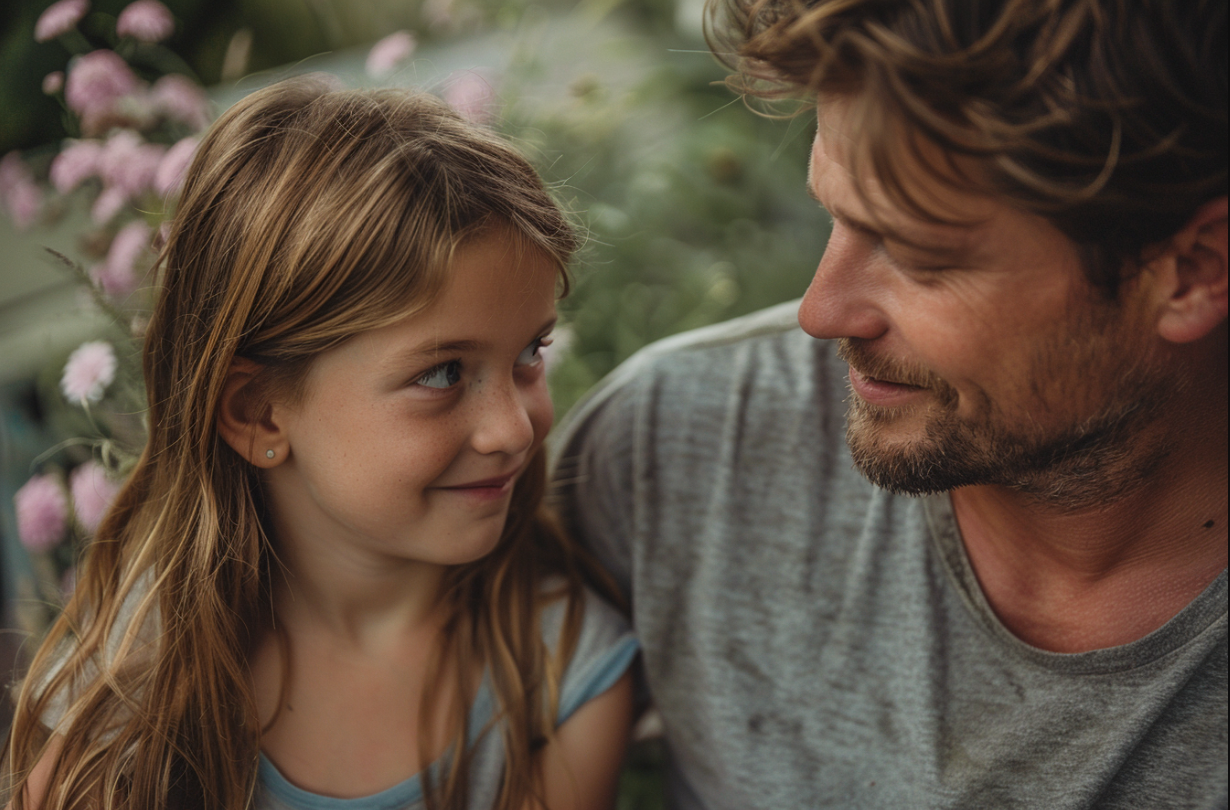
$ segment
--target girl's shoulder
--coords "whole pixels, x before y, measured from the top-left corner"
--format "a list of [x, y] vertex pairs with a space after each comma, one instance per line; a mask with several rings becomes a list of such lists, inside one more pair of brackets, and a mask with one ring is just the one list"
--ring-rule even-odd
[[[585, 703], [606, 691], [626, 672], [639, 650], [639, 644], [627, 619], [609, 603], [586, 586], [578, 606], [582, 611], [580, 626], [573, 651], [560, 683], [560, 696], [556, 722], [561, 724]], [[557, 652], [565, 625], [569, 600], [561, 597], [544, 604], [540, 622], [544, 642], [553, 655]], [[542, 589], [549, 592], [558, 584], [558, 580], [547, 580]]]

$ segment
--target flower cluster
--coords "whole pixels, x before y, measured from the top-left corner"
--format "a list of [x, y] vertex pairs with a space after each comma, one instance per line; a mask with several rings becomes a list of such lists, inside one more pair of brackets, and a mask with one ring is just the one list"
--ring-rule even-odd
[[107, 387], [112, 383], [115, 378], [118, 362], [112, 346], [104, 341], [90, 341], [79, 346], [70, 356], [65, 366], [61, 382], [62, 391], [68, 400], [76, 403], [97, 402], [101, 400]]
[[417, 43], [416, 39], [410, 32], [402, 30], [388, 35], [376, 43], [370, 50], [366, 59], [365, 68], [367, 74], [373, 78], [382, 79], [391, 75], [415, 50]]
[[[126, 211], [158, 211], [160, 201], [176, 193], [197, 142], [195, 135], [208, 125], [211, 115], [208, 98], [196, 80], [180, 74], [166, 74], [150, 82], [140, 77], [120, 54], [126, 41], [155, 44], [172, 35], [176, 26], [169, 10], [157, 0], [136, 0], [122, 10], [115, 22], [114, 36], [97, 48], [76, 29], [89, 10], [88, 0], [59, 0], [43, 12], [35, 26], [35, 37], [39, 42], [58, 39], [74, 52], [65, 71], [53, 71], [43, 80], [43, 91], [60, 99], [82, 137], [67, 140], [51, 164], [48, 179], [55, 192], [64, 197], [86, 184], [90, 188], [92, 220], [97, 227], [118, 229]], [[19, 230], [35, 225], [44, 209], [44, 192], [23, 159], [14, 151], [0, 160], [0, 202]], [[124, 285], [114, 285], [106, 292], [124, 291]]]
[[74, 29], [85, 15], [89, 7], [87, 0], [60, 0], [46, 9], [40, 16], [35, 25], [34, 37], [37, 42], [44, 42], [66, 34]]
[[31, 171], [15, 152], [11, 152], [0, 159], [0, 202], [8, 215], [19, 229], [28, 228], [36, 222], [42, 210], [44, 196]]
[[[75, 349], [64, 363], [59, 388], [65, 406], [90, 425], [93, 436], [69, 439], [42, 456], [39, 470], [16, 492], [14, 503], [19, 538], [36, 568], [55, 574], [41, 578], [60, 590], [70, 589], [76, 544], [94, 534], [120, 489], [125, 460], [121, 446], [131, 451], [141, 442], [140, 393], [116, 381], [135, 378], [123, 365], [136, 354], [131, 343], [145, 322], [150, 299], [146, 278], [153, 262], [152, 243], [165, 225], [164, 216], [181, 186], [203, 130], [212, 118], [208, 97], [195, 79], [179, 74], [160, 75], [131, 66], [124, 54], [156, 54], [176, 31], [176, 19], [159, 0], [133, 0], [114, 19], [105, 14], [90, 15], [90, 0], [57, 0], [38, 17], [34, 33], [37, 42], [57, 42], [68, 50], [67, 65], [43, 78], [42, 90], [62, 102], [70, 135], [51, 159], [29, 163], [15, 151], [0, 158], [0, 209], [22, 230], [56, 218], [69, 206], [82, 206], [89, 212], [89, 229], [80, 235], [81, 275], [93, 288], [93, 301], [134, 337], [87, 341]], [[177, 63], [166, 52], [161, 59], [143, 58], [142, 65]]]

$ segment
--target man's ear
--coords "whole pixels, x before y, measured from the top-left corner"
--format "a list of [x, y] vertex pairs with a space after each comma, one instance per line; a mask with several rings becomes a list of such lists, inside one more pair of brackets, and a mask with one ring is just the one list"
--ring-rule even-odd
[[275, 407], [263, 397], [258, 382], [264, 367], [248, 359], [236, 357], [232, 362], [222, 393], [217, 413], [216, 424], [219, 435], [241, 456], [258, 468], [271, 468], [280, 464], [286, 459], [289, 447], [288, 438], [275, 416]]
[[1148, 264], [1157, 277], [1159, 291], [1164, 298], [1158, 302], [1161, 308], [1157, 326], [1159, 336], [1173, 343], [1188, 343], [1201, 339], [1219, 326], [1227, 317], [1227, 197], [1223, 196], [1204, 204], [1189, 221], [1169, 242], [1163, 254]]

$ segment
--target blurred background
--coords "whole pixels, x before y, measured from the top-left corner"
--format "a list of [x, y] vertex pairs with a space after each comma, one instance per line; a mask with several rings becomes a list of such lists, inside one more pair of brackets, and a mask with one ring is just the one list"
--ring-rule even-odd
[[[127, 0], [7, 0], [0, 8], [0, 424], [0, 598], [3, 602], [0, 667], [7, 667], [52, 618], [72, 586], [72, 570], [109, 491], [140, 447], [141, 388], [136, 362], [141, 318], [151, 299], [141, 268], [153, 258], [147, 244], [174, 203], [168, 166], [219, 111], [249, 91], [294, 73], [327, 70], [351, 86], [415, 86], [441, 95], [469, 117], [504, 134], [523, 149], [588, 236], [575, 268], [573, 292], [561, 305], [561, 325], [549, 372], [559, 415], [614, 366], [648, 342], [802, 295], [828, 236], [828, 219], [807, 196], [803, 181], [814, 116], [771, 118], [755, 114], [721, 84], [725, 74], [703, 43], [701, 0], [166, 0], [139, 20]], [[620, 807], [658, 808], [653, 772], [658, 753], [651, 744], [635, 750]], [[72, 389], [65, 364], [81, 366], [80, 345], [106, 346], [115, 367], [95, 390]], [[95, 79], [94, 93], [120, 82], [115, 102], [101, 113], [80, 99], [87, 70], [100, 49], [118, 56], [128, 67]], [[151, 167], [140, 182], [117, 174], [140, 159]], [[96, 504], [81, 492], [90, 473], [95, 476]], [[94, 164], [72, 162], [90, 149]]]

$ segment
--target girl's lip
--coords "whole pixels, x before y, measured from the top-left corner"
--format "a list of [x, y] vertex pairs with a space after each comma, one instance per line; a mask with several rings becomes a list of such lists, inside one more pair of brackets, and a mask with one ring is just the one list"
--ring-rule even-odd
[[866, 376], [850, 365], [849, 372], [849, 378], [854, 392], [861, 398], [871, 404], [883, 406], [889, 406], [897, 404], [925, 390], [918, 386], [888, 381]]
[[440, 487], [441, 489], [456, 490], [482, 490], [486, 489], [497, 490], [503, 490], [516, 476], [516, 472], [512, 472], [501, 476], [453, 485]]

